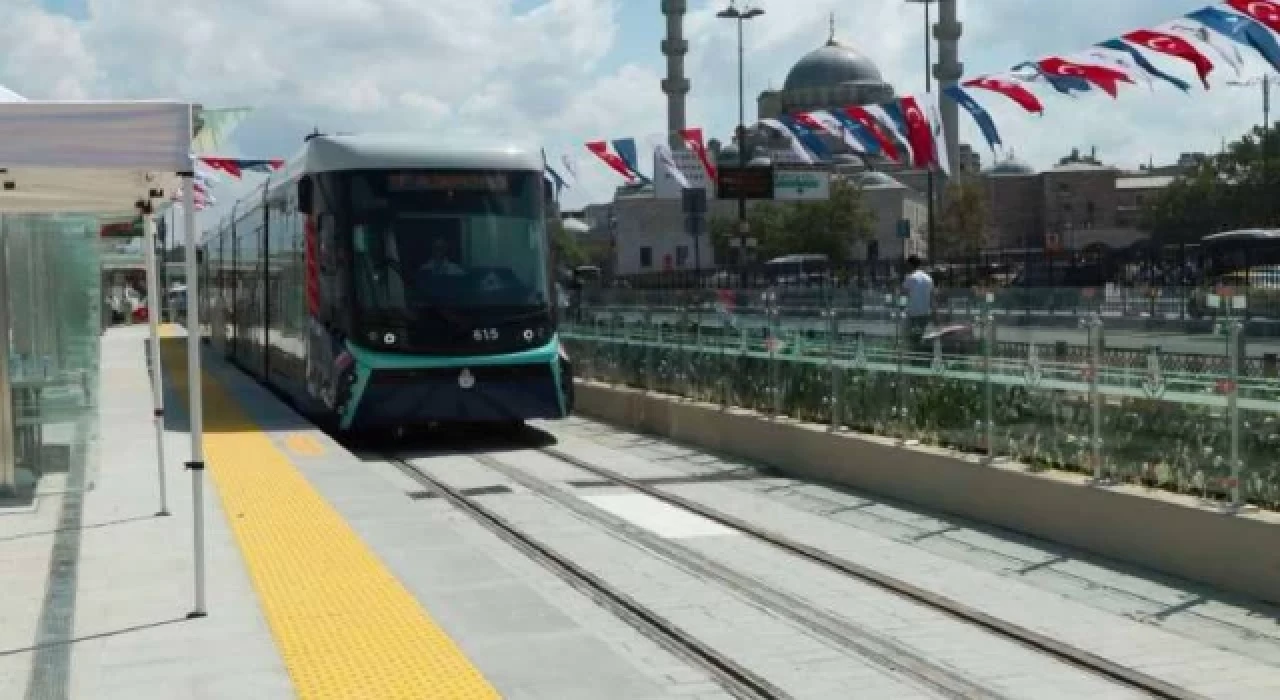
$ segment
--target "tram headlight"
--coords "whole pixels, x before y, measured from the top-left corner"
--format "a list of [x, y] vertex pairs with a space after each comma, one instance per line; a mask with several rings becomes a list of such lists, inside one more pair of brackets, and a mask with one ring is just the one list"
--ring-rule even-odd
[[394, 346], [398, 340], [398, 336], [393, 332], [385, 332], [382, 338], [384, 345], [390, 346]]

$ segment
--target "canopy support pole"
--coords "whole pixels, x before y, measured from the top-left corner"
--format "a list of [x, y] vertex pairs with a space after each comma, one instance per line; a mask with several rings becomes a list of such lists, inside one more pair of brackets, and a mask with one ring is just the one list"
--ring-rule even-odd
[[167, 504], [166, 466], [164, 442], [165, 427], [164, 422], [163, 373], [159, 336], [159, 320], [163, 309], [165, 295], [159, 284], [156, 249], [156, 223], [151, 214], [143, 216], [146, 276], [148, 294], [148, 319], [149, 325], [153, 404], [153, 421], [155, 426], [156, 440], [158, 484], [160, 507], [156, 515], [161, 517], [170, 515]]
[[207, 616], [206, 605], [205, 546], [203, 481], [204, 473], [201, 351], [199, 267], [197, 263], [198, 251], [194, 196], [194, 171], [181, 173], [183, 180], [183, 200], [186, 249], [185, 263], [187, 291], [186, 315], [188, 362], [189, 428], [191, 443], [191, 459], [186, 465], [192, 476], [194, 548], [195, 605], [188, 618], [198, 618]]
[[11, 324], [9, 293], [9, 284], [11, 277], [8, 273], [6, 250], [8, 241], [5, 218], [0, 214], [0, 498], [17, 495], [17, 483], [15, 429], [15, 415], [12, 409], [12, 391], [9, 353]]

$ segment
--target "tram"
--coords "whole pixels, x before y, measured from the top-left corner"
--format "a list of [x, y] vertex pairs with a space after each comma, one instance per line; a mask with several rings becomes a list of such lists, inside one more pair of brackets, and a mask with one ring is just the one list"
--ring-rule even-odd
[[1245, 297], [1246, 308], [1238, 310], [1246, 317], [1260, 316], [1274, 319], [1280, 311], [1280, 229], [1241, 229], [1206, 235], [1201, 239], [1199, 249], [1202, 273], [1187, 302], [1188, 313], [1194, 318], [1213, 317], [1224, 311], [1221, 299], [1216, 306], [1210, 304], [1210, 296], [1222, 294], [1228, 288]]
[[453, 150], [429, 145], [420, 137], [317, 134], [277, 173], [240, 200], [202, 244], [201, 283], [210, 345], [319, 425], [346, 434], [454, 423], [519, 424], [527, 420], [567, 418], [573, 403], [572, 365], [558, 338], [551, 255], [546, 220], [548, 190], [541, 156], [520, 150]]

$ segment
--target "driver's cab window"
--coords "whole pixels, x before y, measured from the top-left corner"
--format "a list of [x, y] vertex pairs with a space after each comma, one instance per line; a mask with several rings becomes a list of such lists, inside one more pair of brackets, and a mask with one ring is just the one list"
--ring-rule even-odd
[[404, 307], [407, 296], [404, 263], [397, 238], [389, 229], [370, 222], [358, 222], [353, 227], [353, 244], [356, 265], [361, 268], [355, 276], [358, 291], [357, 298], [373, 301], [379, 307]]

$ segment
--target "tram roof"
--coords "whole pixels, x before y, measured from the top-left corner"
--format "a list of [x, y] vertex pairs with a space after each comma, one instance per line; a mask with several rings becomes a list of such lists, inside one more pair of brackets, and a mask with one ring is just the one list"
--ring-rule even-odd
[[352, 170], [397, 169], [453, 169], [508, 170], [541, 172], [543, 168], [541, 157], [535, 150], [513, 146], [491, 146], [467, 148], [441, 146], [436, 138], [423, 134], [361, 134], [357, 135], [321, 135], [311, 138], [296, 157], [290, 161], [286, 180], [295, 175]]

